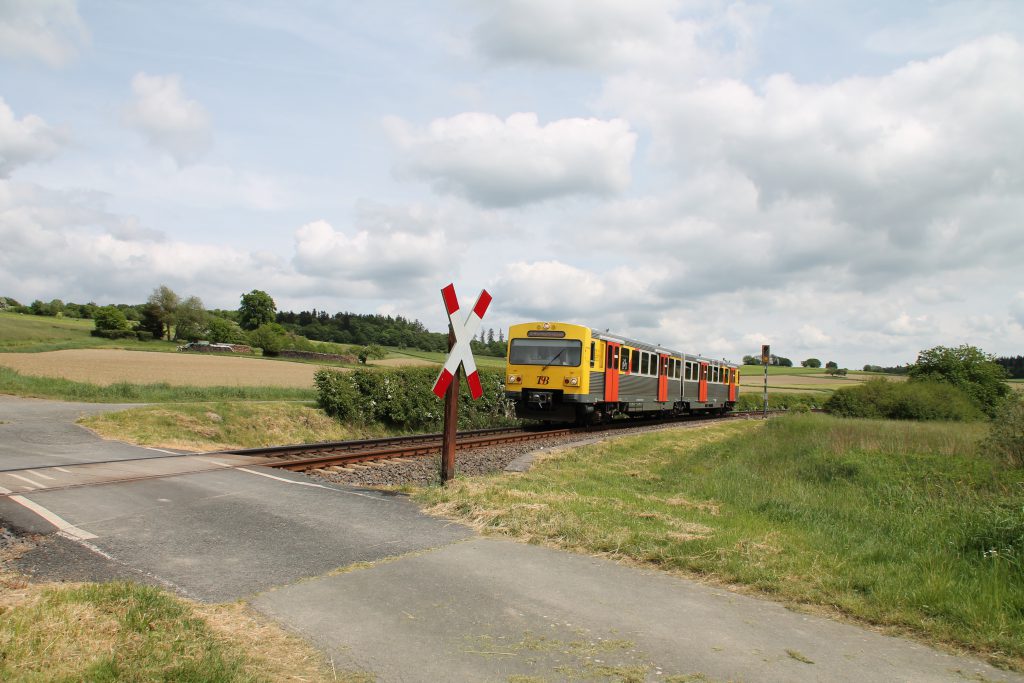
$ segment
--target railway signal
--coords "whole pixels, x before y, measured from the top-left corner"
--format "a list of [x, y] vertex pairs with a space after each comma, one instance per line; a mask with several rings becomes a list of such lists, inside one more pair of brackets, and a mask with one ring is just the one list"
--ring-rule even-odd
[[446, 483], [454, 477], [454, 458], [457, 427], [457, 408], [460, 368], [465, 369], [472, 399], [479, 399], [483, 394], [478, 372], [473, 358], [470, 342], [474, 337], [492, 298], [486, 290], [482, 290], [473, 307], [462, 319], [456, 315], [461, 309], [452, 283], [441, 291], [449, 320], [449, 355], [436, 380], [433, 389], [434, 394], [445, 400], [445, 410], [442, 445], [441, 479]]

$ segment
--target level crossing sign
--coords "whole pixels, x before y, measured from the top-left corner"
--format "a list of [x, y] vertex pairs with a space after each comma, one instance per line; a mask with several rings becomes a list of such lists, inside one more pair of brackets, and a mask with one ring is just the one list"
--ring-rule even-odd
[[450, 323], [450, 328], [454, 336], [454, 343], [433, 387], [433, 392], [440, 398], [444, 398], [448, 389], [461, 365], [465, 370], [470, 391], [474, 401], [483, 395], [482, 387], [469, 342], [474, 338], [492, 298], [486, 290], [481, 290], [474, 306], [464, 317], [458, 315], [460, 308], [453, 283], [441, 290]]

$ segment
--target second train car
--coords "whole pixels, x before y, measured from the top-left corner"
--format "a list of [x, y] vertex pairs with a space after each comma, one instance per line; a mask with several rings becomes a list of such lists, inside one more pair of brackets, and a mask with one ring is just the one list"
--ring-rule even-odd
[[550, 422], [572, 422], [583, 424], [606, 422], [617, 415], [691, 414], [702, 412], [724, 413], [734, 408], [739, 392], [740, 370], [736, 364], [685, 353], [574, 324], [558, 322], [532, 322], [513, 325], [509, 330], [505, 384], [507, 397], [515, 403], [517, 417]]

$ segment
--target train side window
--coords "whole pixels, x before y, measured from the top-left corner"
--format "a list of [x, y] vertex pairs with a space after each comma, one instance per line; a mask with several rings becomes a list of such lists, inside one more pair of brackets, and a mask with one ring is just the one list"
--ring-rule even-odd
[[684, 381], [692, 381], [692, 363], [688, 361], [685, 361], [684, 366]]
[[640, 374], [648, 375], [648, 354], [644, 352], [640, 356]]
[[591, 341], [590, 348], [590, 361], [589, 366], [594, 369], [596, 360], [595, 359], [596, 343], [593, 341]]
[[640, 351], [634, 348], [631, 353], [630, 366], [630, 372], [634, 374], [639, 373], [640, 361]]
[[681, 378], [681, 359], [673, 359], [674, 367], [673, 376], [676, 380]]

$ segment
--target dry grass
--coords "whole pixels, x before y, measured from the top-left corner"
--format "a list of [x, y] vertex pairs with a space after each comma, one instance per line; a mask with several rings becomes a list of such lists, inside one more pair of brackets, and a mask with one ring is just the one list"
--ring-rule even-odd
[[86, 417], [78, 422], [102, 437], [145, 446], [201, 451], [259, 447], [284, 444], [311, 443], [383, 436], [380, 429], [345, 426], [311, 406], [292, 402], [214, 402], [209, 403], [166, 404], [143, 407]]
[[96, 680], [123, 680], [142, 681], [189, 680], [245, 682], [288, 681], [368, 683], [375, 678], [364, 672], [338, 671], [308, 644], [242, 603], [207, 605], [177, 598], [152, 588], [127, 584], [31, 583], [21, 575], [1, 567], [33, 546], [28, 542], [17, 542], [0, 552], [0, 679], [7, 681]]
[[173, 386], [266, 386], [296, 388], [313, 388], [313, 374], [321, 367], [314, 364], [273, 361], [264, 359], [191, 354], [152, 353], [114, 349], [77, 349], [35, 353], [0, 353], [0, 365], [10, 368], [21, 374], [40, 377], [54, 377], [106, 386], [121, 382], [136, 384], [146, 384], [163, 382]]

